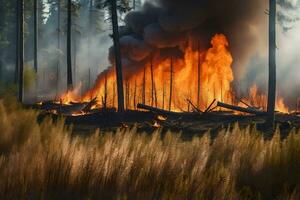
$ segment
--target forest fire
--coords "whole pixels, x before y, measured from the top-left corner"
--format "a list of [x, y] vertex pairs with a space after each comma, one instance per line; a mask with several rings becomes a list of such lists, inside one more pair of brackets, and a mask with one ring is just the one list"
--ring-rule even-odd
[[[172, 111], [191, 111], [190, 101], [200, 110], [205, 110], [214, 99], [223, 102], [244, 107], [248, 105], [262, 110], [266, 110], [267, 98], [266, 94], [259, 94], [257, 85], [250, 87], [249, 96], [243, 100], [244, 104], [240, 102], [233, 91], [232, 84], [234, 77], [232, 67], [233, 59], [229, 49], [229, 43], [225, 35], [221, 34], [216, 34], [211, 41], [211, 47], [206, 50], [201, 50], [201, 44], [198, 44], [198, 50], [193, 50], [192, 45], [192, 41], [184, 50], [184, 54], [181, 59], [176, 56], [170, 56], [167, 58], [161, 58], [161, 55], [153, 55], [151, 61], [146, 63], [141, 67], [136, 67], [132, 69], [124, 69], [124, 82], [125, 104], [126, 109], [136, 109], [137, 102]], [[72, 102], [87, 102], [94, 98], [98, 99], [95, 107], [99, 108], [104, 107], [117, 107], [116, 86], [115, 74], [114, 67], [100, 74], [93, 88], [81, 97], [79, 93], [81, 85], [60, 97], [60, 101], [65, 104]], [[284, 104], [283, 99], [279, 98], [276, 104], [276, 110], [287, 113], [289, 110]]]

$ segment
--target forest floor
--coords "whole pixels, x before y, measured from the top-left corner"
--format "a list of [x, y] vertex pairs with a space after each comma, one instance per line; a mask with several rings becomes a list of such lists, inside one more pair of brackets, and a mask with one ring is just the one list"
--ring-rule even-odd
[[[241, 128], [245, 128], [249, 126], [258, 128], [261, 131], [265, 122], [265, 117], [252, 115], [238, 115], [227, 112], [220, 112], [220, 111], [204, 114], [192, 113], [186, 116], [172, 116], [164, 117], [151, 112], [135, 111], [131, 111], [129, 110], [124, 113], [122, 117], [115, 112], [101, 112], [90, 115], [74, 116], [65, 116], [66, 122], [67, 125], [71, 125], [75, 134], [93, 134], [98, 128], [102, 131], [115, 131], [121, 128], [127, 128], [136, 127], [138, 132], [148, 132], [150, 133], [158, 129], [164, 133], [170, 131], [177, 133], [181, 133], [182, 137], [187, 138], [204, 135], [205, 133], [210, 132], [211, 136], [215, 137], [218, 132], [223, 129], [233, 127], [234, 124], [238, 123]], [[300, 129], [300, 117], [294, 114], [276, 113], [276, 127], [280, 129], [282, 135], [285, 135], [293, 129]], [[41, 119], [50, 114], [42, 114], [40, 117]], [[57, 115], [50, 115], [55, 119], [60, 117]]]

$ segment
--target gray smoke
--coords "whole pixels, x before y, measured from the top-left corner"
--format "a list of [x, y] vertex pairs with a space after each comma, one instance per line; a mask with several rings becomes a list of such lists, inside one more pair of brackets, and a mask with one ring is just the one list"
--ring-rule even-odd
[[277, 15], [277, 19], [279, 23], [285, 32], [286, 32], [292, 29], [299, 20], [300, 18], [298, 15], [299, 11], [298, 9], [300, 6], [300, 1], [298, 0], [278, 0], [278, 4], [280, 7]]
[[[234, 85], [236, 91], [240, 96], [247, 95], [250, 86], [256, 83], [265, 94], [267, 88], [268, 60], [268, 16], [269, 0], [254, 0], [248, 1], [232, 0], [147, 0], [141, 10], [130, 12], [125, 18], [125, 27], [121, 28], [121, 41], [123, 61], [123, 65], [126, 72], [136, 71], [155, 56], [155, 60], [165, 59], [177, 52], [176, 57], [180, 59], [190, 39], [193, 41], [193, 49], [198, 48], [199, 41], [202, 49], [209, 48], [211, 37], [217, 33], [222, 33], [226, 35], [230, 44], [230, 50], [234, 59], [233, 67], [235, 76]], [[294, 27], [299, 19], [299, 9], [300, 1], [296, 0], [278, 0], [278, 11], [277, 18], [278, 22], [279, 40], [283, 37], [280, 36]], [[282, 79], [286, 73], [286, 67], [281, 65], [291, 64], [292, 60], [287, 57], [280, 58], [278, 70], [281, 74], [278, 83], [286, 83]], [[283, 91], [288, 91], [286, 84], [279, 85], [279, 93], [290, 97]], [[111, 48], [110, 55], [110, 59], [113, 64], [113, 52]]]
[[[192, 40], [193, 48], [198, 48], [198, 43], [200, 43], [200, 48], [205, 49], [209, 47], [212, 36], [218, 33], [224, 33], [228, 38], [230, 42], [230, 49], [234, 58], [234, 69], [235, 77], [244, 77], [246, 72], [245, 70], [254, 51], [258, 52], [262, 54], [267, 51], [267, 26], [268, 16], [264, 13], [268, 6], [268, 0], [262, 0], [243, 1], [237, 0], [184, 0], [153, 0], [144, 2], [142, 9], [128, 13], [125, 19], [125, 26], [121, 28], [121, 36], [120, 40], [122, 48], [123, 64], [125, 75], [127, 71], [137, 70], [147, 62], [154, 57], [157, 60], [168, 58], [164, 52], [168, 52], [167, 55], [171, 52], [176, 52], [176, 58], [185, 54], [181, 53]], [[111, 47], [109, 56], [112, 63], [114, 55]], [[236, 79], [237, 83], [242, 80]]]

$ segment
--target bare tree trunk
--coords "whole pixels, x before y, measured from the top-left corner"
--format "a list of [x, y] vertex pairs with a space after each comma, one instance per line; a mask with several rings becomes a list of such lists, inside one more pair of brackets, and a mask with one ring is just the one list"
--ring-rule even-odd
[[72, 15], [72, 1], [70, 0], [68, 0], [68, 8], [67, 25], [67, 84], [68, 90], [72, 90], [73, 88], [72, 68], [72, 60], [71, 43], [71, 39]]
[[274, 128], [275, 112], [276, 92], [276, 0], [269, 0], [270, 7], [269, 10], [269, 79], [268, 98], [268, 102], [267, 111], [268, 115], [266, 123], [267, 123], [267, 126]]
[[14, 82], [17, 86], [19, 77], [20, 61], [20, 1], [18, 0], [16, 0], [16, 32], [16, 58], [14, 80]]
[[128, 91], [129, 93], [128, 88], [128, 81], [125, 81], [125, 109], [128, 110]]
[[171, 58], [170, 65], [170, 86], [169, 101], [169, 111], [171, 111], [172, 107], [172, 103], [173, 87], [173, 58]]
[[162, 102], [162, 109], [164, 109], [165, 105], [165, 91], [166, 93], [165, 86], [165, 81], [163, 81], [163, 89]]
[[107, 98], [108, 94], [107, 81], [107, 75], [106, 73], [105, 78], [104, 93], [104, 95], [103, 106], [105, 110], [107, 107]]
[[200, 109], [200, 87], [201, 77], [200, 79], [201, 75], [201, 68], [200, 53], [200, 43], [198, 40], [198, 71], [196, 72], [198, 72], [197, 76], [198, 74], [198, 78], [197, 82], [198, 80], [197, 87], [197, 108]]
[[38, 0], [34, 0], [34, 68], [36, 73], [37, 73], [38, 67]]
[[[88, 21], [89, 25], [88, 27], [91, 28], [92, 26], [92, 17], [93, 1], [91, 0], [89, 0], [89, 23]], [[90, 61], [90, 57], [91, 53], [90, 52], [91, 40], [90, 35], [86, 36], [88, 37], [88, 57], [87, 59], [88, 67], [92, 67], [89, 65], [91, 65]]]
[[74, 62], [73, 60], [74, 66], [74, 84], [76, 87], [77, 81], [77, 44], [76, 31], [75, 31], [73, 39], [74, 45], [73, 44], [74, 48], [74, 53], [73, 58]]
[[23, 85], [24, 61], [24, 0], [20, 0], [19, 3], [19, 26], [19, 38], [20, 42], [19, 47], [20, 47], [19, 54], [20, 63], [18, 64], [20, 65], [19, 70], [19, 79], [18, 77], [19, 85], [19, 101], [22, 102], [23, 102], [23, 91], [24, 93]]
[[116, 87], [115, 89], [116, 85], [117, 84], [113, 84], [113, 94], [112, 103], [113, 107], [115, 107], [115, 103], [116, 93]]
[[[61, 0], [58, 0], [57, 5], [57, 49], [60, 50], [60, 39], [61, 33], [60, 28], [61, 22], [60, 24], [61, 18]], [[56, 85], [56, 98], [58, 97], [59, 89], [60, 73], [60, 54], [58, 53], [57, 61], [56, 78], [57, 76]]]
[[134, 97], [133, 98], [134, 108], [136, 111], [136, 100], [137, 86], [137, 82], [135, 78], [134, 89]]
[[118, 112], [121, 112], [121, 114], [124, 110], [124, 98], [123, 83], [122, 64], [120, 45], [119, 36], [118, 21], [117, 8], [117, 4], [116, 0], [110, 0], [110, 5], [112, 21], [113, 33], [114, 48], [115, 54], [115, 59], [117, 83], [118, 103]]
[[144, 68], [143, 78], [142, 93], [142, 100], [143, 104], [146, 104], [146, 68]]
[[154, 78], [153, 75], [154, 77], [153, 72], [153, 63], [151, 59], [150, 69], [151, 79], [151, 106], [155, 105], [154, 104]]

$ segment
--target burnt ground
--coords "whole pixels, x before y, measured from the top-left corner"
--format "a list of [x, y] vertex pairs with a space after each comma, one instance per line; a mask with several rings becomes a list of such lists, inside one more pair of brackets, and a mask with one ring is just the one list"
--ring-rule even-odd
[[[217, 111], [218, 112], [200, 113], [196, 112], [192, 113], [179, 113], [175, 115], [162, 116], [155, 113], [150, 112], [127, 110], [121, 115], [113, 110], [100, 111], [95, 113], [77, 116], [65, 116], [43, 112], [39, 117], [39, 121], [43, 120], [46, 116], [50, 116], [55, 120], [61, 117], [64, 117], [66, 125], [72, 125], [74, 134], [79, 135], [86, 135], [94, 133], [99, 128], [101, 132], [114, 131], [120, 128], [130, 128], [136, 125], [138, 132], [144, 132], [151, 133], [158, 129], [165, 133], [169, 130], [177, 133], [181, 133], [183, 138], [192, 138], [193, 136], [202, 135], [208, 131], [210, 131], [211, 136], [214, 137], [221, 129], [231, 127], [237, 122], [241, 127], [254, 126], [268, 137], [272, 135], [272, 131], [268, 130], [264, 128], [265, 118], [264, 116], [250, 115], [236, 115], [231, 112]], [[281, 131], [282, 136], [284, 137], [294, 128], [298, 129], [300, 126], [300, 117], [295, 114], [290, 114], [276, 113], [276, 125]]]

